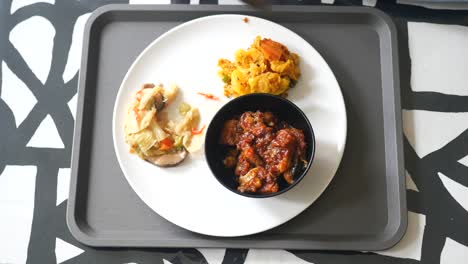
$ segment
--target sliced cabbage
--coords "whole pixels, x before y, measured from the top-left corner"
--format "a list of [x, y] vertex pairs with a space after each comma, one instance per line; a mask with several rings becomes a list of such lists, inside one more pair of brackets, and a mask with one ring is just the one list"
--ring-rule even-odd
[[163, 91], [163, 95], [166, 101], [166, 104], [169, 104], [174, 100], [178, 93], [178, 87], [175, 85], [170, 85], [169, 87], [164, 89]]
[[156, 114], [156, 109], [154, 108], [148, 111], [144, 111], [140, 112], [140, 119], [141, 117], [140, 125], [140, 129], [144, 129], [148, 127], [155, 118], [154, 118]]
[[179, 107], [179, 112], [181, 115], [185, 115], [189, 110], [190, 112], [191, 107], [190, 105], [184, 102], [182, 102]]
[[156, 87], [149, 89], [150, 88], [141, 90], [142, 95], [141, 96], [138, 107], [140, 110], [145, 109], [150, 109], [154, 107], [155, 102], [155, 98], [161, 94], [163, 94], [163, 91], [162, 86], [156, 86]]
[[183, 136], [174, 136], [174, 145], [173, 143], [174, 148], [179, 148], [183, 147]]
[[145, 154], [144, 155], [149, 157], [163, 155], [167, 153], [168, 152], [158, 149], [160, 148], [152, 147], [151, 149], [147, 150]]
[[128, 134], [126, 136], [126, 141], [129, 145], [134, 147], [138, 149], [142, 152], [144, 153], [150, 149], [157, 143], [158, 143], [158, 139], [155, 136], [152, 130], [148, 128], [146, 128], [136, 133]]
[[182, 120], [177, 124], [176, 123], [175, 130], [174, 128], [176, 134], [180, 135], [187, 131], [191, 131], [193, 127], [197, 127], [200, 120], [200, 114], [198, 109], [196, 108], [192, 108], [187, 112]]
[[129, 134], [132, 133], [136, 133], [148, 127], [156, 114], [156, 109], [154, 108], [148, 111], [144, 110], [140, 111], [134, 108], [130, 107], [127, 114], [125, 122], [125, 133]]
[[136, 115], [132, 109], [132, 107], [129, 107], [126, 117], [125, 122], [124, 128], [125, 130], [125, 134], [136, 133], [140, 131], [141, 130], [140, 127], [139, 123], [137, 120]]
[[150, 128], [158, 142], [161, 141], [166, 138], [170, 136], [169, 134], [165, 132], [157, 122], [153, 119], [151, 123]]
[[169, 120], [166, 124], [165, 128], [166, 127], [169, 131], [174, 131], [174, 129], [176, 125], [174, 121], [173, 120]]
[[[169, 134], [164, 131], [159, 125], [154, 118], [148, 118], [148, 124], [146, 128], [139, 131], [135, 133], [126, 133], [126, 142], [131, 146], [137, 147], [139, 149], [144, 153], [154, 146], [160, 141], [169, 136]], [[154, 110], [147, 112], [155, 112]], [[148, 114], [147, 116], [152, 116]]]
[[193, 153], [201, 149], [205, 140], [205, 134], [201, 134], [199, 135], [194, 135], [184, 136], [183, 145], [189, 153]]

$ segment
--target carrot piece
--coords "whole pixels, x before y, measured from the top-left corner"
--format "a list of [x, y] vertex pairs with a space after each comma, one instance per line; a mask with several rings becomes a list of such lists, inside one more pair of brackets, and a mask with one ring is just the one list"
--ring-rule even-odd
[[203, 126], [200, 130], [192, 129], [192, 131], [191, 131], [193, 135], [197, 135], [202, 133], [206, 126], [207, 125], [203, 125]]
[[136, 117], [137, 122], [141, 121], [140, 120], [140, 117], [137, 107], [133, 107], [133, 109], [132, 109]]
[[283, 56], [283, 52], [288, 50], [287, 49], [287, 48], [281, 44], [277, 42], [270, 39], [262, 39], [260, 42], [260, 47], [267, 58], [267, 59], [274, 60], [278, 60]]
[[142, 96], [142, 92], [144, 88], [140, 90], [136, 93], [136, 100], [139, 101], [141, 100]]
[[160, 144], [160, 150], [168, 150], [172, 148], [174, 143], [175, 142], [171, 139], [173, 138], [168, 137], [166, 138], [161, 141], [160, 142], [161, 146]]
[[214, 95], [200, 92], [196, 93], [200, 95], [201, 95], [208, 99], [215, 100], [219, 100], [219, 97], [215, 96]]

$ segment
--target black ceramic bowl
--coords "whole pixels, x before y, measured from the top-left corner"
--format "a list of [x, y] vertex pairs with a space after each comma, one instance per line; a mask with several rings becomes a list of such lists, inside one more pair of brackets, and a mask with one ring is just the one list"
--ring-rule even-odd
[[[240, 195], [255, 198], [261, 198], [272, 197], [283, 193], [291, 189], [301, 181], [307, 173], [312, 163], [315, 150], [315, 139], [312, 127], [306, 116], [295, 104], [288, 100], [281, 97], [268, 94], [248, 94], [232, 100], [225, 105], [218, 111], [209, 125], [206, 133], [205, 146], [205, 155], [209, 166], [216, 179], [224, 186], [228, 189]], [[219, 143], [221, 131], [225, 121], [239, 116], [246, 111], [258, 111], [264, 112], [269, 111], [273, 113], [279, 120], [283, 120], [293, 127], [302, 130], [304, 133], [307, 145], [306, 160], [308, 161], [307, 165], [304, 169], [299, 171], [294, 175], [294, 182], [290, 185], [281, 177], [279, 183], [279, 192], [268, 194], [244, 193], [237, 190], [238, 185], [233, 168], [227, 168], [222, 164], [227, 152], [231, 147], [226, 146]]]

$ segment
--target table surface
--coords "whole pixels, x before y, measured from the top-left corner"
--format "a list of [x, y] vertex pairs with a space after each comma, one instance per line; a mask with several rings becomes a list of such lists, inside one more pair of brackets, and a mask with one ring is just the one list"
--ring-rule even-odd
[[[92, 11], [102, 5], [112, 3], [129, 3], [123, 0], [1, 0], [0, 5], [0, 208], [0, 264], [11, 263], [242, 263], [466, 263], [468, 255], [468, 4], [430, 5], [412, 5], [410, 0], [300, 0], [272, 1], [277, 4], [344, 5], [369, 5], [382, 10], [393, 17], [398, 29], [400, 41], [400, 66], [407, 190], [409, 216], [408, 229], [403, 239], [394, 248], [377, 252], [346, 252], [237, 249], [101, 249], [87, 247], [76, 241], [69, 232], [65, 220], [70, 174], [69, 166], [75, 114], [77, 81], [84, 24]], [[130, 4], [150, 3], [165, 4], [242, 4], [236, 0], [131, 0]]]

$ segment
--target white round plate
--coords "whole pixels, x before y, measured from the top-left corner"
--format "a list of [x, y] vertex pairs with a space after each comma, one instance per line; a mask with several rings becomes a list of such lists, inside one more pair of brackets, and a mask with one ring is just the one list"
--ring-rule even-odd
[[[307, 42], [289, 29], [267, 20], [248, 16], [250, 22], [244, 23], [244, 15], [214, 15], [193, 20], [174, 28], [161, 36], [149, 45], [139, 56], [130, 68], [121, 85], [115, 104], [113, 118], [113, 137], [115, 149], [120, 166], [130, 185], [143, 201], [158, 214], [176, 225], [201, 234], [226, 237], [249, 235], [267, 230], [284, 223], [302, 212], [315, 201], [331, 181], [340, 163], [345, 146], [347, 125], [345, 106], [341, 91], [332, 71], [318, 52]], [[144, 83], [162, 83], [166, 86], [176, 82], [182, 92], [178, 97], [179, 102], [184, 101], [200, 109], [202, 119], [201, 124], [208, 124], [218, 109], [229, 100], [223, 96], [223, 83], [217, 75], [217, 62], [221, 57], [233, 60], [235, 51], [241, 48], [248, 48], [257, 35], [275, 40], [287, 46], [291, 52], [299, 53], [302, 75], [295, 87], [290, 89], [288, 98], [305, 112], [313, 126], [316, 138], [316, 155], [308, 175], [295, 187], [282, 195], [263, 199], [242, 197], [224, 188], [213, 176], [205, 160], [203, 151], [192, 155], [179, 166], [171, 168], [159, 168], [148, 163], [129, 153], [129, 149], [124, 140], [124, 118], [133, 93]], [[221, 97], [221, 101], [207, 100], [196, 92], [210, 93]], [[172, 107], [177, 108], [177, 100]]]

